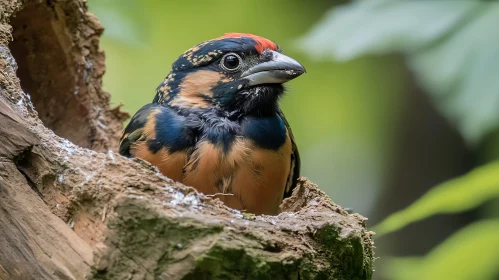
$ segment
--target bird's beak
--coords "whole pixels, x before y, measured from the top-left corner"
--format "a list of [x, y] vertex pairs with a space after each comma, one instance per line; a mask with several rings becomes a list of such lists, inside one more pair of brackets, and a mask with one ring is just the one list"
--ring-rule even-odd
[[271, 51], [273, 56], [272, 60], [255, 65], [242, 73], [241, 77], [249, 81], [249, 86], [265, 84], [278, 84], [287, 82], [297, 77], [306, 72], [305, 68], [297, 61], [289, 57], [275, 51]]

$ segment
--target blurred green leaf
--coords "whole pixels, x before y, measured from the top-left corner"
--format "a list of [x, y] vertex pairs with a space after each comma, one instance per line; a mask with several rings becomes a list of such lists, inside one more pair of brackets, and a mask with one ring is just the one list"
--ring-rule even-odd
[[494, 162], [478, 168], [461, 177], [443, 183], [433, 188], [422, 197], [407, 208], [391, 215], [372, 229], [380, 235], [383, 235], [400, 229], [411, 223], [421, 220], [436, 214], [461, 212], [476, 207], [493, 198], [499, 197], [499, 162]]
[[373, 1], [359, 1], [346, 5], [334, 8], [307, 34], [299, 42], [303, 49], [313, 55], [330, 55], [338, 60], [349, 60], [363, 54], [377, 54], [398, 51], [410, 52], [417, 50], [426, 45], [447, 34], [475, 8], [481, 4], [477, 1], [458, 1], [454, 2], [444, 1], [391, 1], [375, 0]]
[[469, 143], [476, 143], [485, 135], [499, 127], [499, 80], [495, 76], [499, 71], [499, 32], [495, 31], [499, 23], [499, 3], [494, 1], [399, 1], [379, 0], [377, 1], [359, 1], [332, 9], [326, 17], [299, 41], [301, 48], [314, 56], [330, 56], [338, 60], [347, 60], [368, 54], [384, 54], [394, 52], [401, 52], [407, 55], [410, 67], [415, 73], [417, 78], [430, 94], [436, 105], [449, 120], [455, 124]]
[[484, 280], [495, 279], [499, 274], [499, 268], [498, 264], [499, 254], [499, 220], [484, 221], [476, 222], [457, 232], [431, 251], [428, 255], [423, 258], [411, 257], [387, 259], [385, 276], [389, 279], [406, 280], [417, 280], [421, 279], [430, 280], [473, 280], [477, 279]]
[[133, 19], [130, 14], [143, 12], [143, 5], [140, 5], [136, 0], [122, 0], [118, 6], [114, 1], [99, 0], [101, 1], [90, 1], [89, 4], [91, 10], [98, 17], [105, 29], [105, 36], [106, 38], [128, 46], [139, 47], [143, 47], [145, 40], [145, 34], [143, 30], [147, 30], [144, 22], [137, 19]]
[[433, 95], [433, 99], [438, 108], [455, 123], [466, 138], [471, 142], [477, 142], [485, 133], [490, 132], [499, 125], [499, 80], [496, 75], [499, 71], [499, 33], [496, 28], [499, 24], [499, 2], [492, 5], [485, 3], [484, 7], [476, 12], [476, 16], [466, 24], [461, 27], [459, 31], [428, 50], [410, 56], [409, 61], [411, 68], [416, 72], [419, 79]]

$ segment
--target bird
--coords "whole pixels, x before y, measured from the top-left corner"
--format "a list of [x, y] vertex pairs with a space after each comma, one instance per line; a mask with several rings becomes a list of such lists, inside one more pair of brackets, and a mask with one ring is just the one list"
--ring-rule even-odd
[[142, 159], [157, 167], [162, 174], [185, 185], [194, 187], [199, 192], [219, 198], [229, 207], [252, 214], [276, 215], [280, 213], [280, 205], [283, 199], [290, 196], [297, 183], [300, 171], [300, 157], [290, 126], [278, 104], [285, 91], [283, 84], [296, 78], [306, 72], [304, 66], [292, 58], [283, 54], [279, 46], [269, 39], [248, 33], [227, 33], [220, 37], [199, 43], [182, 54], [172, 65], [171, 71], [157, 88], [153, 101], [139, 109], [124, 129], [120, 142], [119, 153], [125, 157]]

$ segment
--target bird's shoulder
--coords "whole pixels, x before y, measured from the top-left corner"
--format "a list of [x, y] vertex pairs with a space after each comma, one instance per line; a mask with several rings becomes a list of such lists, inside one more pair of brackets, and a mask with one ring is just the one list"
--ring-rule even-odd
[[164, 147], [170, 152], [174, 152], [186, 149], [195, 145], [195, 140], [196, 136], [193, 130], [192, 122], [187, 117], [177, 113], [171, 108], [154, 103], [151, 103], [144, 106], [134, 115], [124, 130], [120, 142], [120, 147], [119, 152], [123, 155], [129, 157], [133, 156], [131, 152], [133, 146], [140, 142], [146, 142], [149, 150], [154, 153]]
[[121, 136], [120, 141], [119, 153], [124, 156], [128, 157], [132, 156], [130, 152], [131, 146], [141, 138], [143, 137], [145, 127], [148, 122], [150, 118], [151, 113], [158, 107], [154, 104], [146, 104], [136, 112], [130, 120], [128, 124], [123, 131]]

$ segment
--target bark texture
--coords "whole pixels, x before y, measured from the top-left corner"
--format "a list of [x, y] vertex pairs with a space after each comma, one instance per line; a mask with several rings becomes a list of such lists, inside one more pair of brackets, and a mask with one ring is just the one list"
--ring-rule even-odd
[[370, 279], [373, 268], [373, 246], [370, 232], [366, 230], [363, 216], [346, 213], [313, 184], [305, 179], [301, 180], [292, 197], [283, 202], [283, 213], [277, 216], [255, 216], [227, 208], [220, 201], [198, 193], [193, 189], [172, 181], [158, 173], [157, 169], [140, 160], [129, 160], [115, 153], [122, 122], [129, 115], [109, 106], [109, 95], [101, 89], [101, 79], [105, 69], [103, 53], [99, 49], [99, 37], [103, 30], [95, 17], [86, 11], [85, 0], [44, 1], [0, 0], [0, 279]]

